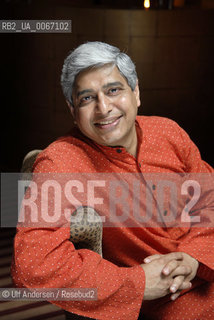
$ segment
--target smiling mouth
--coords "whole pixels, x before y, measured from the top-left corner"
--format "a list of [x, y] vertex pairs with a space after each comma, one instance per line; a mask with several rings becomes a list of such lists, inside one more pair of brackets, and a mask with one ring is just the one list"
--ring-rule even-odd
[[108, 119], [104, 120], [104, 119], [99, 121], [99, 122], [94, 123], [95, 126], [101, 128], [109, 128], [114, 126], [118, 124], [119, 121], [122, 116], [122, 115], [116, 118]]

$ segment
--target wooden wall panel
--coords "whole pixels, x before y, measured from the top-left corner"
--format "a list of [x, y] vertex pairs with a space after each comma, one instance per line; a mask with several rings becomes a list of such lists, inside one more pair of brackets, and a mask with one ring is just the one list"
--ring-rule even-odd
[[[38, 132], [38, 143], [44, 145], [49, 143], [58, 135], [62, 135], [69, 127], [71, 119], [60, 86], [60, 75], [64, 59], [73, 48], [86, 41], [105, 41], [118, 47], [128, 53], [136, 64], [140, 85], [142, 106], [138, 111], [142, 114], [155, 114], [171, 117], [176, 120], [186, 129], [199, 144], [199, 148], [205, 153], [208, 161], [212, 162], [213, 156], [212, 151], [204, 152], [209, 148], [209, 144], [203, 136], [210, 136], [212, 132], [212, 103], [214, 70], [213, 66], [214, 44], [214, 11], [198, 10], [152, 10], [148, 11], [140, 10], [126, 10], [73, 8], [68, 5], [44, 6], [33, 5], [18, 7], [10, 12], [10, 17], [22, 19], [72, 19], [72, 33], [66, 34], [27, 34], [9, 35], [1, 34], [2, 51], [0, 71], [4, 80], [1, 93], [2, 99], [8, 107], [5, 112], [11, 124], [11, 133], [3, 144], [7, 152], [2, 166], [10, 171], [20, 167], [20, 160], [25, 153], [36, 145], [36, 136]], [[204, 130], [199, 139], [197, 130], [204, 112], [207, 123], [204, 126]], [[16, 140], [14, 150], [6, 146], [13, 143], [14, 136]], [[186, 119], [192, 115], [192, 122]], [[27, 127], [27, 139], [25, 133]], [[18, 159], [16, 164], [15, 157]]]

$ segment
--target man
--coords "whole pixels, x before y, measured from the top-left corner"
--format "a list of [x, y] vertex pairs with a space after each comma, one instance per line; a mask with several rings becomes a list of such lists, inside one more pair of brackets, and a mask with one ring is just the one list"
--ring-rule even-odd
[[[70, 240], [70, 228], [18, 228], [15, 243], [14, 263], [12, 271], [14, 280], [19, 287], [98, 288], [98, 299], [92, 302], [84, 301], [54, 302], [59, 306], [70, 312], [96, 319], [115, 319], [119, 320], [130, 319], [173, 319], [204, 320], [213, 317], [214, 285], [210, 282], [214, 280], [213, 237], [213, 228], [169, 228], [162, 225], [155, 228], [147, 228], [135, 221], [135, 227], [130, 227], [124, 224], [117, 228], [103, 228], [103, 259], [99, 254], [87, 249], [76, 250]], [[78, 47], [66, 59], [63, 67], [61, 80], [63, 91], [75, 122], [76, 128], [71, 135], [60, 138], [41, 153], [34, 164], [34, 173], [109, 173], [120, 174], [135, 173], [142, 179], [146, 173], [166, 174], [171, 173], [212, 173], [213, 169], [201, 160], [199, 151], [183, 130], [171, 120], [157, 117], [138, 117], [137, 112], [140, 102], [140, 97], [135, 66], [129, 57], [116, 48], [102, 42], [89, 42]], [[105, 204], [99, 208], [101, 215], [105, 215]], [[146, 206], [141, 198], [140, 209]], [[152, 197], [156, 198], [154, 184]], [[212, 209], [212, 205], [207, 204], [207, 210]]]

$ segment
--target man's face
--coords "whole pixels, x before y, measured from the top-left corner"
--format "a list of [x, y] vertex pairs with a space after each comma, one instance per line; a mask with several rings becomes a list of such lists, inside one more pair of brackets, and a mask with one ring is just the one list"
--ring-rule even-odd
[[128, 149], [128, 145], [132, 145], [132, 140], [136, 139], [135, 120], [137, 114], [137, 110], [140, 104], [138, 84], [133, 92], [124, 77], [120, 73], [117, 67], [107, 65], [101, 68], [88, 70], [81, 73], [77, 76], [73, 93], [73, 107], [71, 107], [71, 111], [78, 126], [82, 133], [97, 143], [102, 145], [113, 146], [122, 146]]

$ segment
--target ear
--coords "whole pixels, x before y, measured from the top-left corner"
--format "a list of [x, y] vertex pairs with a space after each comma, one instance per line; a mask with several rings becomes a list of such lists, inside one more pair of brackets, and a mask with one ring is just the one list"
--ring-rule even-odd
[[137, 107], [139, 107], [141, 104], [140, 97], [140, 93], [139, 88], [138, 81], [137, 79], [135, 90], [134, 88], [134, 92], [136, 99], [137, 103]]
[[74, 107], [67, 99], [66, 102], [70, 110], [72, 116], [75, 121], [75, 116]]

